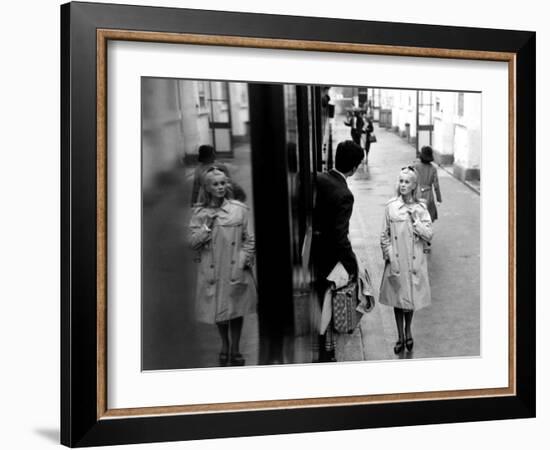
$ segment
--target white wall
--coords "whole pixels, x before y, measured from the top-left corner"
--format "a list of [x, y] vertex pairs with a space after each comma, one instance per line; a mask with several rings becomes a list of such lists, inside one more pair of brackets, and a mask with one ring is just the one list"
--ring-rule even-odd
[[[463, 168], [480, 169], [481, 155], [481, 131], [479, 118], [481, 117], [481, 96], [473, 93], [466, 93], [464, 96], [464, 113], [462, 117], [458, 116], [455, 112], [453, 122], [455, 123], [454, 130], [454, 153], [455, 163]], [[457, 94], [452, 94], [456, 99]]]
[[232, 129], [233, 136], [245, 136], [247, 132], [247, 123], [249, 119], [248, 92], [248, 87], [246, 83], [229, 83], [231, 111]]
[[441, 154], [448, 155], [454, 155], [454, 136], [455, 130], [454, 119], [455, 93], [449, 92], [440, 92], [435, 94], [439, 101], [441, 110], [434, 112], [434, 150]]
[[177, 82], [173, 80], [153, 79], [146, 79], [143, 83], [142, 93], [143, 105], [143, 131], [142, 148], [143, 188], [147, 190], [154, 186], [156, 174], [171, 170], [177, 166], [178, 161], [183, 154], [184, 137], [182, 131], [179, 105], [177, 99]]
[[[26, 2], [7, 2], [3, 8], [4, 23], [0, 30], [4, 65], [1, 72], [2, 100], [0, 119], [2, 126], [2, 163], [0, 167], [0, 191], [2, 195], [2, 219], [0, 223], [0, 259], [2, 278], [0, 293], [2, 304], [0, 339], [2, 351], [1, 416], [3, 427], [0, 436], [0, 447], [10, 449], [29, 449], [58, 448], [56, 443], [59, 418], [59, 88], [59, 0], [31, 0]], [[550, 342], [550, 327], [544, 325], [550, 314], [548, 293], [539, 288], [538, 309], [538, 419], [308, 434], [134, 446], [124, 448], [149, 449], [223, 449], [228, 450], [265, 449], [406, 448], [412, 450], [483, 448], [507, 450], [547, 448], [550, 423], [549, 353], [545, 344]], [[543, 118], [541, 105], [549, 100], [548, 69], [550, 36], [543, 1], [501, 2], [496, 13], [494, 3], [464, 0], [459, 7], [451, 8], [444, 2], [432, 0], [381, 2], [357, 2], [352, 5], [331, 1], [282, 0], [261, 2], [249, 0], [232, 0], [147, 1], [133, 0], [127, 3], [334, 17], [357, 19], [531, 30], [537, 31], [538, 129], [538, 179], [540, 185], [550, 162], [545, 126], [549, 119], [547, 109]], [[550, 265], [544, 251], [550, 250], [548, 233], [539, 233], [537, 247], [539, 281], [550, 271]], [[538, 196], [539, 230], [545, 230], [550, 217], [543, 211], [542, 186]]]

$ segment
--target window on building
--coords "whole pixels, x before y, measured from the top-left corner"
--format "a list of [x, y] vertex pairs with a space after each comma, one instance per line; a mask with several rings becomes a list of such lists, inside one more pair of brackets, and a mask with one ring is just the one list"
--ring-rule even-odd
[[457, 114], [459, 117], [463, 117], [464, 115], [464, 93], [458, 93], [457, 112]]
[[199, 109], [205, 109], [206, 107], [206, 83], [198, 80], [197, 84], [198, 98], [198, 105]]

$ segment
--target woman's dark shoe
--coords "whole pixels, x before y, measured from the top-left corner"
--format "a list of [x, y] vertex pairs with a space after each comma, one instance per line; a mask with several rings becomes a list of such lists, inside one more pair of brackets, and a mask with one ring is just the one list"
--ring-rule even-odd
[[403, 351], [404, 347], [404, 343], [402, 340], [398, 340], [395, 345], [394, 348], [394, 353], [397, 354], [401, 353]]
[[241, 353], [234, 353], [236, 354], [231, 354], [230, 363], [231, 366], [244, 366], [245, 364], [245, 360], [242, 355]]
[[220, 367], [224, 367], [227, 366], [229, 358], [229, 356], [227, 352], [220, 352], [219, 355], [219, 363]]
[[320, 353], [319, 360], [318, 362], [335, 362], [337, 361], [335, 355], [335, 350], [330, 350], [322, 349]]
[[406, 348], [409, 352], [412, 351], [414, 343], [414, 341], [412, 337], [406, 339], [405, 344]]

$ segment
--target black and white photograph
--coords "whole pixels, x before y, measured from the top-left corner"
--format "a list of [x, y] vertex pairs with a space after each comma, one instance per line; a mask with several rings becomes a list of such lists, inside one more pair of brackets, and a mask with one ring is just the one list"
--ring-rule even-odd
[[[480, 356], [480, 211], [482, 183], [482, 93], [473, 91], [416, 89], [395, 87], [257, 83], [242, 81], [141, 77], [141, 350], [143, 371], [295, 364], [341, 363], [436, 358], [471, 358]], [[278, 155], [264, 150], [265, 139], [279, 142]], [[288, 296], [268, 295], [286, 284]]]

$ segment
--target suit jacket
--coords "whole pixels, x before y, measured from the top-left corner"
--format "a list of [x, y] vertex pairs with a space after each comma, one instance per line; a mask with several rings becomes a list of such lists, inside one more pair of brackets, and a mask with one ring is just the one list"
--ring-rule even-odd
[[349, 221], [352, 213], [354, 198], [344, 178], [332, 169], [327, 173], [317, 174], [316, 197], [313, 218], [314, 237], [312, 247], [313, 264], [317, 281], [323, 283], [326, 277], [337, 263], [341, 262], [350, 276], [357, 275], [358, 270], [356, 258], [351, 246], [348, 236], [349, 228]]

